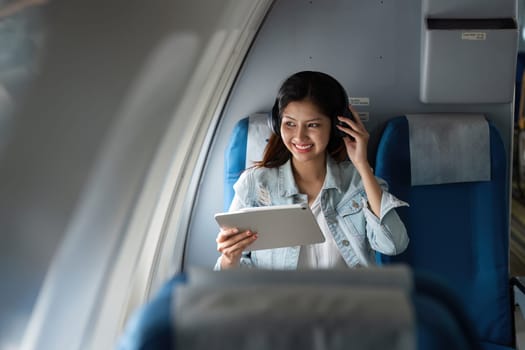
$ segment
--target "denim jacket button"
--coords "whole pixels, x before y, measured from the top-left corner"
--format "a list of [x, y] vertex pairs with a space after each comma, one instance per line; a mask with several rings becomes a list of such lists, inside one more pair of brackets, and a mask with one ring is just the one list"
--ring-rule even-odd
[[354, 208], [358, 208], [359, 206], [359, 205], [356, 201], [352, 201], [352, 205]]
[[343, 240], [342, 243], [344, 246], [349, 246], [350, 242], [347, 240]]

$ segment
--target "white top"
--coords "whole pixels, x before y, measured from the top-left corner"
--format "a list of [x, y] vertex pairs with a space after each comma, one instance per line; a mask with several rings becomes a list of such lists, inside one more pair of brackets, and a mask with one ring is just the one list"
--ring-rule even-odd
[[348, 267], [341, 255], [335, 241], [332, 236], [322, 211], [320, 198], [321, 190], [319, 194], [312, 204], [311, 209], [316, 219], [325, 238], [325, 242], [316, 244], [301, 246], [299, 257], [298, 266], [299, 269], [321, 269], [344, 268], [348, 268]]

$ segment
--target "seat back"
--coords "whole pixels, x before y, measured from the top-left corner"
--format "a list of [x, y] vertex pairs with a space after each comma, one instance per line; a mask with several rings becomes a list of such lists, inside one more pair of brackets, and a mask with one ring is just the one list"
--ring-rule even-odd
[[224, 210], [228, 209], [234, 196], [233, 186], [238, 179], [241, 173], [246, 169], [253, 166], [253, 162], [261, 160], [264, 149], [272, 132], [268, 124], [268, 114], [262, 113], [257, 113], [239, 120], [235, 125], [229, 143], [225, 151], [225, 155], [224, 162], [225, 166], [224, 187]]
[[[414, 349], [476, 349], [471, 328], [456, 301], [438, 281], [413, 275], [407, 266], [390, 266], [386, 268], [376, 268], [349, 270], [295, 271], [233, 270], [220, 272], [192, 270], [169, 281], [154, 299], [139, 310], [128, 324], [118, 346], [119, 350], [176, 349], [259, 349], [263, 348], [282, 349], [372, 349], [381, 348], [409, 350]], [[441, 290], [439, 295], [430, 291]]]
[[[388, 122], [379, 143], [376, 161], [376, 175], [388, 181], [391, 193], [408, 202], [411, 206], [397, 209], [398, 213], [405, 224], [410, 238], [409, 248], [402, 254], [394, 257], [380, 256], [381, 263], [404, 262], [414, 269], [439, 276], [453, 289], [466, 309], [468, 317], [475, 326], [478, 339], [483, 342], [512, 346], [513, 342], [512, 320], [508, 265], [509, 253], [509, 206], [506, 155], [502, 141], [496, 128], [489, 123], [490, 181], [472, 181], [426, 185], [412, 185], [412, 168], [417, 165], [411, 163], [410, 132], [409, 120], [405, 117], [397, 117]], [[478, 156], [479, 152], [470, 154], [471, 158]], [[430, 118], [440, 118], [435, 114]]]

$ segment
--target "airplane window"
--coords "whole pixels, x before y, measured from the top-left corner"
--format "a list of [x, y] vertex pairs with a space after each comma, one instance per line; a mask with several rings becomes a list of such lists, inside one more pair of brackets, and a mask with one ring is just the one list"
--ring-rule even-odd
[[[103, 8], [91, 1], [51, 3], [40, 0], [0, 0], [0, 109], [15, 111], [2, 118], [0, 142], [0, 218], [0, 272], [2, 284], [0, 291], [0, 349], [65, 348], [110, 348], [125, 321], [182, 263], [186, 228], [208, 147], [224, 103], [258, 27], [272, 3], [268, 0], [216, 2], [212, 1], [127, 3], [124, 11], [119, 5], [109, 1]], [[8, 102], [2, 104], [2, 91]], [[46, 22], [41, 16], [45, 8]]]

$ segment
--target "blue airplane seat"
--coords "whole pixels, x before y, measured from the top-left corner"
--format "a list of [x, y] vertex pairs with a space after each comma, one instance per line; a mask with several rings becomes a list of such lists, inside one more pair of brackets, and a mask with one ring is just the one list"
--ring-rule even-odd
[[[473, 151], [465, 152], [462, 145], [454, 146], [452, 125], [457, 122], [468, 130], [469, 119], [456, 114], [448, 123], [438, 125], [434, 136], [426, 136], [427, 143], [441, 143], [442, 154], [425, 153], [425, 141], [418, 144], [410, 140], [421, 128], [425, 134], [433, 126], [425, 124], [430, 121], [439, 121], [444, 115], [426, 115], [417, 119], [404, 116], [393, 118], [387, 124], [380, 139], [376, 161], [376, 175], [388, 181], [390, 192], [408, 202], [411, 206], [396, 209], [406, 226], [410, 240], [407, 250], [399, 256], [377, 256], [383, 264], [403, 262], [415, 270], [439, 276], [449, 285], [465, 307], [468, 318], [475, 327], [476, 336], [483, 349], [511, 349], [515, 345], [513, 326], [512, 297], [509, 285], [509, 207], [506, 153], [500, 136], [494, 125], [483, 118], [488, 127], [486, 146], [491, 152], [480, 151], [479, 136], [460, 137], [459, 143], [475, 143]], [[434, 177], [434, 183], [414, 182], [415, 177], [421, 178], [421, 174], [415, 174], [414, 170], [422, 168], [416, 163], [421, 162], [428, 168], [440, 163], [442, 167], [449, 167], [462, 157], [471, 157], [475, 160], [484, 154], [488, 159], [479, 162], [488, 164], [489, 179], [481, 179], [441, 181], [433, 172], [438, 173], [440, 169], [433, 169], [425, 175]]]
[[272, 132], [268, 124], [268, 114], [262, 113], [257, 113], [239, 120], [235, 125], [229, 143], [225, 151], [224, 162], [225, 166], [224, 170], [225, 174], [224, 179], [224, 210], [228, 210], [234, 195], [233, 186], [243, 171], [253, 165], [253, 161], [260, 161], [265, 147]]
[[[397, 265], [383, 268], [347, 270], [289, 271], [242, 270], [230, 271], [190, 271], [170, 279], [152, 300], [138, 310], [129, 321], [117, 346], [118, 350], [187, 349], [208, 349], [221, 348], [219, 343], [213, 337], [220, 337], [230, 331], [236, 336], [239, 327], [255, 337], [266, 336], [256, 324], [266, 329], [270, 338], [277, 335], [280, 349], [294, 349], [303, 339], [296, 339], [297, 332], [291, 332], [290, 339], [284, 340], [281, 333], [290, 330], [271, 326], [267, 320], [277, 313], [283, 314], [274, 302], [267, 303], [254, 297], [276, 291], [277, 301], [292, 302], [316, 289], [323, 298], [315, 297], [306, 304], [299, 300], [298, 305], [308, 305], [299, 318], [291, 317], [291, 323], [300, 322], [295, 330], [304, 335], [302, 322], [311, 318], [315, 335], [308, 333], [309, 338], [323, 342], [317, 348], [336, 349], [351, 348], [360, 349], [372, 349], [370, 339], [375, 347], [379, 343], [388, 344], [381, 348], [408, 350], [412, 349], [429, 350], [439, 349], [458, 350], [479, 349], [473, 330], [459, 302], [446, 286], [438, 279], [412, 272], [409, 267]], [[330, 314], [321, 315], [324, 307], [340, 309], [347, 298], [351, 306], [342, 317], [350, 319], [350, 328], [354, 331], [352, 343], [342, 342], [341, 333], [337, 334], [338, 317], [336, 325]], [[224, 312], [231, 309], [235, 320], [235, 312], [240, 312], [241, 317], [229, 329], [225, 320], [231, 316]], [[256, 308], [243, 314], [248, 307], [232, 295], [247, 296], [248, 305]], [[281, 297], [282, 292], [298, 296], [288, 299]], [[349, 294], [365, 299], [350, 301]], [[314, 344], [308, 343], [306, 348], [316, 348]], [[224, 288], [222, 299], [217, 297], [217, 292], [221, 293]], [[358, 346], [361, 336], [363, 331], [362, 345]], [[245, 316], [252, 321], [244, 323]], [[401, 302], [389, 302], [391, 298]], [[253, 310], [259, 310], [254, 318]], [[234, 348], [251, 349], [243, 346]], [[259, 294], [262, 288], [266, 292]], [[360, 300], [369, 300], [365, 304]], [[261, 337], [256, 343], [261, 344]], [[339, 288], [345, 289], [337, 293]]]
[[137, 310], [134, 313], [127, 323], [124, 334], [120, 338], [116, 348], [120, 350], [133, 350], [174, 349], [174, 343], [171, 318], [172, 306], [172, 293], [174, 288], [178, 285], [183, 284], [187, 281], [186, 274], [182, 273], [175, 276], [166, 282], [157, 293], [154, 298]]

